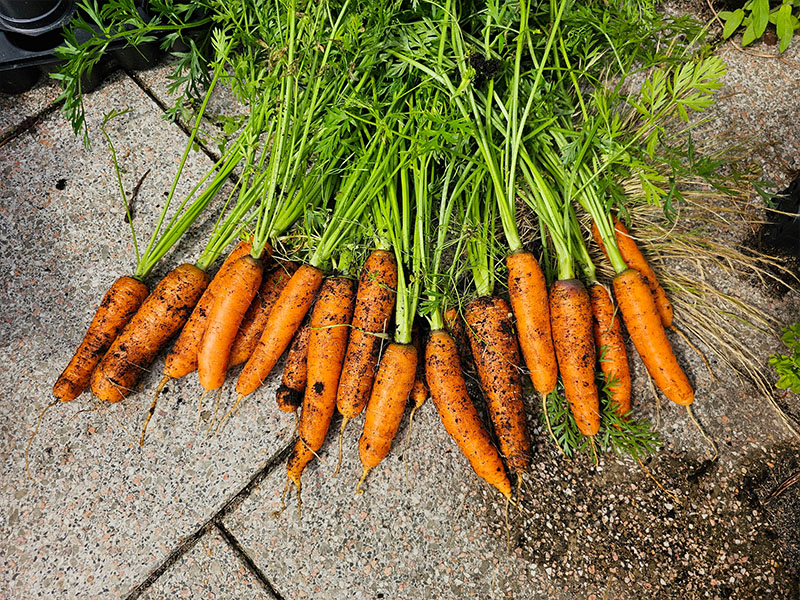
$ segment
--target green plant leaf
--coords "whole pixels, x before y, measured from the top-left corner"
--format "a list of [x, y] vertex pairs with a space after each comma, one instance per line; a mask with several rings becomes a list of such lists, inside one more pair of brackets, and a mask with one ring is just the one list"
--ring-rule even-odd
[[752, 43], [757, 37], [755, 33], [754, 27], [752, 23], [748, 25], [743, 34], [742, 41], [742, 46], [746, 46]]
[[763, 34], [769, 21], [770, 11], [769, 0], [755, 0], [753, 7], [753, 25], [755, 38], [760, 38]]
[[776, 13], [776, 20], [775, 22], [777, 34], [780, 40], [779, 51], [784, 52], [788, 47], [793, 35], [794, 28], [791, 21], [791, 4], [785, 3], [780, 7]]
[[742, 9], [738, 9], [731, 13], [726, 11], [729, 16], [725, 17], [720, 12], [720, 16], [725, 22], [723, 33], [723, 38], [728, 39], [738, 29], [741, 24], [744, 17], [744, 12]]

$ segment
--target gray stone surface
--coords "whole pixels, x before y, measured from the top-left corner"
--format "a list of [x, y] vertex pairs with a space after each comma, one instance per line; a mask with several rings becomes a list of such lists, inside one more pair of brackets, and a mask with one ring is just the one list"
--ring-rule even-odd
[[[118, 76], [85, 98], [94, 147], [87, 152], [58, 115], [51, 115], [36, 128], [7, 143], [0, 157], [0, 262], [6, 275], [0, 284], [3, 312], [0, 322], [0, 388], [4, 390], [0, 411], [0, 563], [0, 589], [13, 598], [119, 597], [144, 579], [187, 536], [191, 534], [241, 488], [293, 432], [294, 420], [273, 409], [270, 383], [263, 394], [245, 403], [219, 436], [209, 438], [195, 427], [200, 387], [195, 378], [169, 385], [151, 423], [147, 443], [141, 450], [135, 442], [160, 375], [161, 359], [142, 383], [142, 390], [118, 405], [96, 407], [88, 393], [68, 405], [56, 405], [45, 417], [30, 452], [30, 470], [36, 481], [26, 478], [24, 452], [40, 411], [51, 399], [51, 386], [79, 342], [103, 293], [117, 276], [133, 270], [133, 250], [109, 157], [97, 129], [105, 111], [130, 107], [132, 112], [111, 122], [109, 130], [115, 142], [129, 193], [146, 169], [153, 169], [142, 185], [135, 220], [142, 246], [153, 226], [187, 139], [178, 127], [165, 124], [156, 105], [128, 78]], [[204, 221], [170, 253], [150, 281], [156, 281], [168, 269], [196, 258], [211, 225]], [[204, 154], [192, 152], [178, 193], [185, 193], [211, 164]], [[225, 408], [234, 400], [228, 386], [221, 397]]]
[[214, 527], [201, 538], [191, 550], [184, 555], [173, 565], [150, 587], [140, 596], [141, 600], [181, 599], [182, 598], [212, 600], [243, 599], [264, 600], [272, 598], [258, 580], [242, 562]]
[[0, 139], [4, 138], [10, 132], [23, 123], [26, 118], [36, 115], [54, 101], [60, 95], [60, 89], [56, 82], [43, 76], [34, 88], [23, 94], [11, 95], [0, 93]]

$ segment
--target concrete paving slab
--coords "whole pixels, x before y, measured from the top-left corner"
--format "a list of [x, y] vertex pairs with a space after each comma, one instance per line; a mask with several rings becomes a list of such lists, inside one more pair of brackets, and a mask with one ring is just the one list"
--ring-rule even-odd
[[[195, 427], [200, 386], [194, 379], [169, 385], [150, 426], [147, 444], [141, 450], [135, 441], [161, 373], [161, 360], [143, 381], [141, 391], [122, 403], [89, 412], [95, 406], [88, 394], [67, 405], [57, 405], [45, 417], [30, 452], [30, 467], [36, 483], [26, 478], [24, 452], [40, 411], [51, 400], [51, 386], [79, 342], [103, 293], [117, 276], [133, 270], [133, 250], [109, 157], [98, 130], [103, 113], [113, 108], [132, 110], [109, 125], [129, 193], [146, 170], [134, 221], [144, 240], [152, 229], [187, 140], [180, 128], [165, 123], [156, 105], [128, 77], [116, 76], [85, 99], [94, 147], [87, 151], [56, 114], [4, 146], [0, 159], [0, 262], [8, 275], [0, 283], [3, 311], [0, 321], [0, 388], [4, 390], [0, 413], [3, 444], [0, 453], [0, 563], [0, 590], [14, 598], [121, 598], [240, 489], [293, 433], [294, 421], [273, 409], [270, 381], [263, 396], [245, 403], [219, 436], [207, 438], [204, 431], [212, 401], [208, 400], [199, 432]], [[156, 282], [168, 268], [196, 259], [216, 215], [212, 215], [176, 246], [151, 279]], [[191, 152], [179, 194], [185, 193], [212, 164], [202, 152]], [[221, 401], [226, 408], [233, 399], [227, 387]]]
[[12, 95], [0, 93], [0, 139], [2, 139], [27, 119], [36, 115], [52, 103], [60, 94], [60, 88], [56, 82], [43, 76], [34, 88], [23, 94]]
[[191, 550], [184, 555], [149, 588], [140, 596], [140, 600], [151, 600], [193, 598], [201, 598], [205, 600], [240, 599], [267, 600], [273, 597], [264, 588], [262, 583], [250, 572], [237, 555], [214, 527], [201, 538]]

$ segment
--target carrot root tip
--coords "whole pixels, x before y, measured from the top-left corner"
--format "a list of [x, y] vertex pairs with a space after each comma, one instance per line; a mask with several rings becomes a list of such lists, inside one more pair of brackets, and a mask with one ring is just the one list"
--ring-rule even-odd
[[361, 477], [356, 487], [356, 495], [363, 495], [365, 491], [362, 486], [367, 476], [371, 469], [372, 468], [364, 466]]
[[239, 394], [234, 404], [231, 408], [224, 416], [217, 427], [214, 435], [218, 435], [222, 429], [223, 426], [227, 420], [236, 409], [240, 403], [244, 396], [243, 394]]
[[143, 426], [139, 442], [140, 447], [143, 447], [147, 428], [155, 410], [158, 399], [162, 391], [171, 378], [171, 377], [165, 375], [159, 383], [155, 393], [149, 410]]
[[333, 476], [336, 477], [340, 470], [342, 464], [343, 454], [343, 437], [346, 425], [349, 421], [349, 417], [343, 417], [338, 438], [338, 459], [336, 467]]

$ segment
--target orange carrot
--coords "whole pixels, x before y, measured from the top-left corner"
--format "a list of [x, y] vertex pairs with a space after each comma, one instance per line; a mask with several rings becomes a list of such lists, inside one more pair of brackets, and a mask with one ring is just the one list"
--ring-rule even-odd
[[361, 491], [361, 486], [369, 471], [376, 466], [387, 456], [402, 419], [407, 400], [414, 384], [418, 358], [416, 348], [411, 344], [399, 344], [394, 342], [388, 345], [381, 358], [377, 375], [366, 410], [363, 431], [359, 443], [359, 454], [363, 467], [363, 472], [357, 490]]
[[594, 436], [599, 430], [600, 423], [599, 398], [595, 377], [596, 353], [593, 334], [591, 304], [588, 292], [582, 283], [576, 279], [563, 279], [552, 283], [550, 290], [550, 308], [552, 332], [559, 368], [566, 396], [577, 425], [583, 435]]
[[307, 382], [299, 425], [299, 438], [288, 461], [287, 470], [289, 480], [295, 484], [299, 498], [302, 471], [321, 447], [327, 434], [336, 405], [336, 397], [341, 370], [346, 350], [355, 296], [355, 286], [352, 280], [341, 277], [330, 277], [325, 280], [311, 316], [307, 360]]
[[394, 308], [397, 282], [397, 266], [394, 253], [383, 250], [374, 250], [365, 262], [360, 276], [350, 338], [337, 394], [337, 408], [343, 416], [342, 431], [349, 420], [359, 415], [363, 410], [369, 398], [375, 376], [382, 334], [386, 332]]
[[555, 389], [558, 375], [558, 369], [552, 336], [547, 288], [544, 276], [538, 263], [533, 255], [527, 252], [516, 252], [507, 257], [509, 295], [516, 322], [518, 339], [534, 388], [541, 394], [547, 395]]
[[622, 418], [631, 410], [631, 380], [626, 350], [622, 332], [621, 317], [617, 315], [608, 291], [598, 283], [594, 283], [589, 289], [593, 318], [593, 329], [595, 342], [600, 359], [600, 366], [607, 384], [612, 381], [616, 382], [608, 387], [612, 405], [616, 405], [616, 412]]
[[89, 384], [92, 373], [120, 332], [131, 319], [147, 296], [149, 291], [145, 284], [131, 277], [123, 276], [115, 281], [105, 295], [81, 343], [68, 365], [61, 374], [54, 385], [53, 393], [57, 399], [66, 402], [77, 398]]
[[474, 366], [470, 346], [469, 338], [465, 322], [459, 312], [454, 306], [445, 311], [444, 318], [446, 330], [455, 341], [461, 365], [462, 371], [466, 372], [470, 372], [474, 371]]
[[302, 401], [307, 382], [307, 364], [308, 344], [310, 336], [310, 330], [308, 325], [303, 325], [296, 334], [288, 350], [281, 383], [276, 394], [276, 399], [279, 409], [284, 412], [296, 412]]
[[446, 431], [455, 442], [472, 467], [476, 474], [500, 491], [507, 498], [511, 499], [511, 486], [500, 456], [482, 422], [468, 394], [457, 352], [457, 345], [452, 337], [445, 331], [439, 330], [431, 333], [426, 346], [425, 363], [427, 379], [430, 383], [431, 395]]
[[311, 306], [323, 280], [322, 270], [304, 264], [293, 275], [281, 293], [278, 300], [270, 313], [267, 324], [256, 348], [240, 374], [237, 384], [236, 390], [240, 397], [248, 395], [257, 389], [264, 381], [288, 346]]
[[[411, 415], [409, 420], [412, 421], [414, 412], [422, 406], [429, 396], [429, 389], [426, 381], [424, 360], [418, 360], [414, 384], [410, 393], [409, 398], [411, 402], [412, 410]], [[412, 333], [412, 343], [416, 350], [418, 358], [421, 358], [423, 355], [419, 330], [415, 328]]]
[[206, 329], [198, 351], [198, 374], [201, 384], [205, 390], [216, 390], [224, 383], [230, 357], [230, 350], [242, 320], [260, 287], [263, 273], [263, 264], [260, 258], [256, 258], [251, 255], [247, 255], [234, 262], [222, 281], [214, 296], [214, 300], [208, 313]]
[[114, 342], [91, 377], [91, 388], [95, 395], [103, 401], [115, 402], [126, 398], [159, 352], [172, 336], [176, 334], [185, 323], [209, 281], [209, 276], [193, 265], [185, 264], [174, 269], [158, 284]]
[[523, 471], [529, 466], [531, 443], [525, 414], [520, 373], [520, 360], [517, 342], [510, 319], [512, 310], [505, 301], [496, 297], [483, 296], [466, 305], [465, 318], [469, 333], [472, 351], [478, 374], [501, 450], [511, 471]]
[[[633, 238], [623, 223], [613, 218], [615, 233], [620, 253], [628, 267], [639, 271], [646, 282], [653, 295], [663, 326], [667, 328], [671, 326], [673, 321], [673, 308], [655, 273], [641, 252]], [[595, 240], [606, 255], [606, 250], [596, 225], [592, 224], [592, 233]]]
[[656, 384], [668, 398], [680, 405], [689, 406], [694, 400], [694, 391], [685, 374], [678, 363], [666, 334], [649, 286], [640, 273], [634, 269], [628, 269], [617, 275], [613, 280], [614, 293], [628, 332], [645, 366]]
[[271, 311], [282, 291], [297, 268], [297, 264], [288, 261], [278, 263], [274, 269], [264, 276], [259, 292], [245, 314], [231, 348], [229, 368], [245, 363], [252, 354], [263, 332]]

